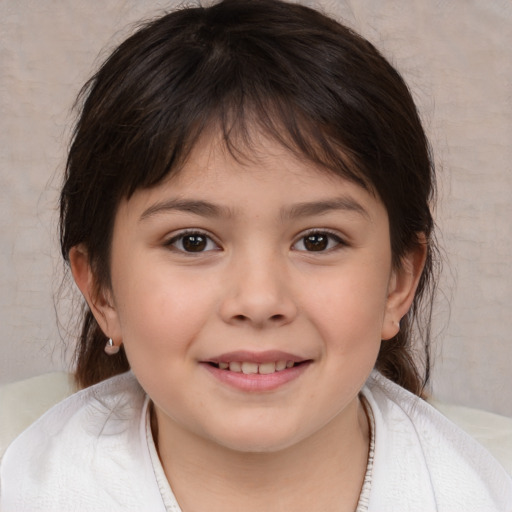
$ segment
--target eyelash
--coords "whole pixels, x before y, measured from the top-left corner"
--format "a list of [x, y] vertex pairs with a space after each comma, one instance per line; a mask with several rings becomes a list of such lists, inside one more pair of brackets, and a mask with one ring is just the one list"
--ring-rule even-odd
[[[304, 245], [305, 240], [309, 237], [318, 236], [326, 236], [327, 240], [327, 247], [323, 249], [316, 250], [298, 249], [294, 249], [302, 251], [300, 252], [315, 253], [315, 252], [324, 253], [334, 251], [343, 247], [348, 244], [336, 233], [330, 231], [326, 229], [314, 229], [302, 234], [297, 241], [293, 244], [292, 249], [301, 241]], [[334, 242], [334, 245], [331, 243]]]
[[[165, 242], [165, 246], [173, 249], [181, 253], [191, 255], [214, 251], [220, 249], [219, 245], [210, 235], [203, 231], [197, 230], [187, 230], [177, 234]], [[333, 251], [347, 245], [345, 241], [337, 234], [325, 229], [315, 229], [302, 234], [296, 242], [292, 246], [292, 250], [297, 250], [303, 252], [313, 253], [315, 252], [324, 253]], [[328, 245], [324, 248], [320, 247], [318, 250], [297, 249], [296, 247], [301, 241], [305, 245], [305, 240], [316, 236], [320, 237], [325, 236]], [[204, 247], [199, 246], [200, 250], [196, 251], [192, 250], [186, 250], [185, 247], [176, 247], [179, 242], [183, 243], [187, 236], [197, 238], [201, 237], [204, 242]], [[209, 247], [212, 243], [214, 247]], [[201, 243], [201, 240], [195, 243]]]
[[[197, 254], [201, 254], [205, 252], [209, 252], [214, 251], [219, 249], [219, 246], [215, 240], [207, 233], [203, 231], [199, 230], [186, 230], [175, 235], [165, 242], [165, 247], [171, 248], [181, 253], [189, 255]], [[211, 244], [215, 246], [214, 248], [210, 248], [206, 250], [194, 251], [189, 251], [182, 247], [181, 249], [175, 245], [181, 241], [182, 245], [183, 242], [187, 237], [202, 237], [205, 241], [206, 247]]]

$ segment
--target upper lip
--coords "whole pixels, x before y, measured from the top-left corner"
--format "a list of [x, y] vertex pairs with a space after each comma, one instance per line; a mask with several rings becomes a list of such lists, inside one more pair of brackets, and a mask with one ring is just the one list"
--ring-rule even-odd
[[270, 350], [258, 352], [254, 351], [240, 350], [219, 355], [205, 360], [204, 362], [218, 363], [222, 362], [226, 363], [233, 362], [251, 362], [261, 364], [279, 361], [291, 361], [295, 363], [301, 362], [308, 359], [291, 353], [275, 350]]

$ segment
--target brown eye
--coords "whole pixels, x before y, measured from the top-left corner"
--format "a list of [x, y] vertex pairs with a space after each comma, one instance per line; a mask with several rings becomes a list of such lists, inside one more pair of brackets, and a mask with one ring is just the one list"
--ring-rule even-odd
[[294, 250], [310, 252], [322, 252], [331, 250], [338, 248], [336, 247], [345, 245], [342, 239], [334, 234], [322, 231], [314, 231], [300, 238], [292, 247]]
[[179, 251], [189, 253], [200, 253], [215, 250], [219, 248], [215, 242], [210, 237], [203, 233], [199, 232], [193, 232], [189, 233], [182, 233], [172, 238], [166, 245], [171, 247]]
[[205, 236], [201, 235], [185, 235], [182, 240], [182, 244], [185, 251], [190, 252], [200, 252], [205, 249], [207, 244], [207, 240]]
[[325, 250], [328, 246], [328, 242], [329, 240], [327, 235], [318, 233], [320, 234], [312, 234], [304, 237], [304, 246], [307, 251], [321, 251]]

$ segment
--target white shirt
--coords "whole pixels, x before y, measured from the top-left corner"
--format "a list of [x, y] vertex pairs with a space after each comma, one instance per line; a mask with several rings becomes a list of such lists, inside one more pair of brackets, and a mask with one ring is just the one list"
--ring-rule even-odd
[[[128, 372], [77, 393], [54, 407], [15, 440], [5, 453], [0, 472], [0, 511], [8, 512], [78, 511], [82, 512], [121, 511], [180, 512], [180, 508], [165, 478], [155, 451], [147, 418], [148, 399], [132, 374]], [[375, 424], [375, 449], [368, 505], [369, 512], [512, 512], [512, 480], [488, 452], [426, 403], [373, 371], [362, 392], [371, 408]]]

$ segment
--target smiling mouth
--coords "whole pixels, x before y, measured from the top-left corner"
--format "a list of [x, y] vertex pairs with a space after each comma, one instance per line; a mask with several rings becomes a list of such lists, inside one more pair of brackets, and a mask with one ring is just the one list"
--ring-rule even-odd
[[220, 362], [217, 363], [213, 362], [209, 362], [210, 365], [221, 370], [238, 373], [242, 373], [247, 375], [254, 374], [258, 374], [267, 375], [283, 371], [307, 362], [308, 361], [297, 362], [289, 360], [279, 360], [274, 362], [270, 362], [260, 363], [244, 361]]

